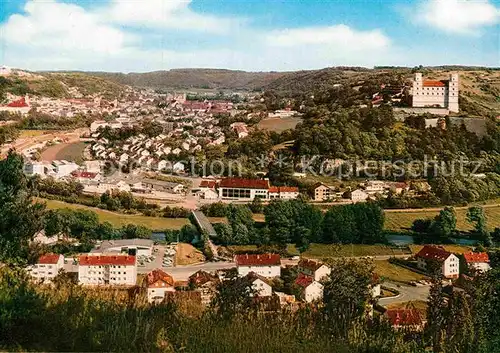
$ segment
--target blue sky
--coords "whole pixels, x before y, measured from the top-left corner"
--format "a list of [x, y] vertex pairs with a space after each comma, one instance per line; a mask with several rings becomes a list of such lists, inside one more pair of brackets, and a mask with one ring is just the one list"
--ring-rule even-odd
[[379, 0], [112, 0], [89, 1], [72, 0], [0, 0], [0, 64], [34, 70], [90, 70], [140, 72], [185, 67], [204, 67], [238, 69], [255, 71], [312, 69], [340, 65], [354, 66], [397, 65], [405, 66], [450, 64], [500, 66], [500, 0], [415, 0], [411, 1]]

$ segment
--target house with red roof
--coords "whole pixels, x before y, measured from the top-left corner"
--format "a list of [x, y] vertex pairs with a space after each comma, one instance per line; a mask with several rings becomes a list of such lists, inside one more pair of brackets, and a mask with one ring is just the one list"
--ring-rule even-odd
[[202, 270], [200, 270], [195, 273], [189, 277], [189, 285], [201, 293], [202, 304], [207, 305], [210, 303], [216, 291], [217, 284], [219, 284], [220, 280], [218, 276]]
[[55, 278], [58, 274], [60, 270], [64, 268], [64, 258], [62, 255], [49, 253], [41, 256], [36, 264], [29, 268], [30, 273], [33, 279], [37, 281], [45, 282], [49, 282]]
[[423, 329], [424, 321], [419, 311], [415, 309], [411, 308], [405, 308], [401, 309], [390, 309], [385, 312], [384, 316], [390, 323], [393, 327], [397, 329], [402, 328], [410, 328], [415, 330], [419, 330]]
[[78, 280], [81, 285], [125, 285], [129, 286], [136, 285], [137, 277], [136, 256], [117, 254], [95, 254], [92, 253], [84, 255], [78, 257]]
[[295, 284], [300, 288], [301, 292], [301, 299], [308, 303], [319, 300], [322, 300], [323, 296], [323, 285], [318, 281], [317, 281], [311, 276], [306, 275], [300, 272], [295, 281]]
[[299, 191], [298, 187], [282, 186], [271, 186], [269, 189], [269, 198], [272, 199], [296, 199], [299, 195]]
[[147, 274], [145, 278], [145, 282], [147, 289], [147, 295], [149, 303], [158, 303], [163, 301], [167, 292], [175, 291], [174, 280], [172, 276], [160, 269], [155, 269]]
[[437, 269], [438, 267], [445, 278], [458, 278], [460, 273], [459, 268], [459, 260], [457, 256], [447, 251], [441, 246], [426, 245], [414, 256], [417, 260], [417, 267], [428, 272], [434, 265]]
[[474, 269], [481, 272], [485, 272], [491, 269], [490, 264], [489, 255], [485, 252], [469, 252], [463, 254], [465, 261], [469, 267], [469, 268]]
[[329, 276], [331, 271], [330, 267], [320, 262], [304, 258], [299, 261], [298, 266], [298, 271], [303, 274], [311, 277], [316, 281], [320, 281], [325, 278]]
[[243, 254], [234, 256], [234, 261], [237, 267], [238, 275], [242, 277], [247, 275], [251, 272], [264, 277], [269, 278], [279, 277], [281, 274], [281, 260], [279, 254], [274, 254], [269, 253], [265, 254]]

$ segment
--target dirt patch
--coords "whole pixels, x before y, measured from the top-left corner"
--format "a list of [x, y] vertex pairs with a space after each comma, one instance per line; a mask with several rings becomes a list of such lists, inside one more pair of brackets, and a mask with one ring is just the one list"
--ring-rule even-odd
[[205, 257], [201, 252], [191, 245], [186, 243], [179, 243], [176, 248], [176, 252], [175, 261], [176, 265], [189, 265], [199, 263], [205, 261]]
[[83, 152], [86, 146], [85, 142], [77, 142], [75, 143], [63, 143], [48, 147], [41, 155], [41, 159], [45, 161], [62, 160], [72, 161], [78, 163], [83, 160]]

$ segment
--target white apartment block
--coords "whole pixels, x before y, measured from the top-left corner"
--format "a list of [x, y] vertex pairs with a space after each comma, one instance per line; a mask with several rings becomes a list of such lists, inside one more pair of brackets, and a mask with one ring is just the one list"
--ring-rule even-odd
[[135, 285], [137, 280], [137, 274], [136, 257], [127, 255], [87, 255], [79, 256], [78, 277], [79, 284], [86, 285]]
[[54, 279], [58, 274], [59, 270], [63, 269], [64, 265], [64, 257], [59, 254], [45, 254], [40, 257], [37, 263], [30, 268], [30, 273], [33, 279], [44, 282], [48, 282]]
[[433, 80], [423, 80], [421, 73], [416, 73], [413, 83], [412, 92], [413, 100], [412, 107], [437, 107], [446, 108], [451, 112], [459, 112], [459, 106], [458, 99], [459, 95], [459, 76], [455, 73], [451, 75], [449, 80], [443, 80], [439, 81]]
[[258, 275], [269, 278], [279, 277], [281, 273], [281, 262], [279, 254], [244, 254], [242, 255], [236, 255], [234, 259], [237, 267], [238, 275], [242, 277], [246, 276], [253, 272]]

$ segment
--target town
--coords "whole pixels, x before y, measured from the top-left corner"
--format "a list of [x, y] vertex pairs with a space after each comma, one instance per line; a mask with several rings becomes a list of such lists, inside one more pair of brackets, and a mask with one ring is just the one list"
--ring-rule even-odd
[[80, 0], [27, 0], [2, 4], [0, 24], [0, 350], [7, 352], [218, 352], [459, 353], [500, 352], [500, 71], [498, 67], [498, 5], [495, 1], [423, 0], [401, 3], [309, 2], [164, 0], [84, 2]]

